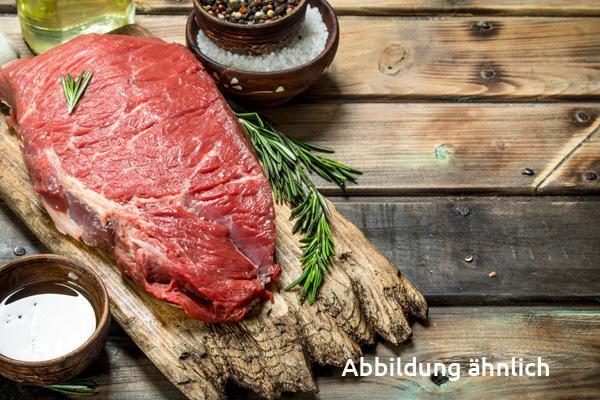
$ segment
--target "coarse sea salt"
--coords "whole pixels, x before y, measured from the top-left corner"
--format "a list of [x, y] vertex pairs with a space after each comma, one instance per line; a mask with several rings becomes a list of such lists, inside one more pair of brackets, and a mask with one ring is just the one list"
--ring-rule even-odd
[[305, 19], [298, 32], [297, 37], [287, 46], [271, 53], [256, 56], [236, 54], [219, 47], [200, 30], [197, 37], [198, 46], [204, 54], [214, 61], [226, 66], [241, 70], [257, 72], [268, 72], [284, 70], [301, 65], [315, 58], [324, 50], [328, 36], [327, 28], [318, 9], [319, 8], [308, 6]]

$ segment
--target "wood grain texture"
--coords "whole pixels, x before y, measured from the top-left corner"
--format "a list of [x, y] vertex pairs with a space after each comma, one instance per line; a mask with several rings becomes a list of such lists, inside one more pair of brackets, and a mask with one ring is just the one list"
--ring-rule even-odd
[[[566, 188], [570, 191], [583, 193], [596, 192], [600, 186], [600, 127], [599, 126], [574, 147], [570, 153], [566, 155], [546, 177], [538, 183], [537, 191], [543, 193], [551, 193]], [[576, 114], [576, 120], [579, 122], [587, 122], [593, 113], [588, 110]]]
[[[450, 15], [498, 15], [543, 16], [585, 16], [600, 15], [600, 4], [592, 0], [578, 0], [566, 2], [562, 0], [507, 0], [496, 2], [481, 0], [382, 0], [373, 1], [352, 0], [329, 0], [339, 14], [344, 15]], [[146, 0], [165, 3], [170, 0]]]
[[[401, 265], [404, 275], [419, 288], [430, 304], [441, 305], [473, 304], [504, 305], [509, 304], [579, 302], [592, 303], [600, 300], [600, 225], [589, 221], [600, 221], [600, 198], [593, 196], [580, 197], [488, 197], [336, 198], [332, 199], [339, 212], [355, 224], [377, 248], [396, 265]], [[6, 206], [0, 206], [0, 260], [4, 262], [14, 258], [13, 248], [19, 247], [44, 251], [35, 237], [21, 234], [22, 224]], [[493, 280], [487, 274], [494, 271], [498, 274]], [[474, 258], [470, 263], [464, 260], [470, 256]]]
[[[456, 1], [448, 0], [381, 0], [375, 1], [353, 0], [329, 0], [339, 14], [370, 15], [410, 15], [445, 14], [456, 15], [473, 14], [545, 16], [585, 16], [600, 15], [600, 4], [594, 0], [571, 0], [567, 2], [563, 0], [505, 0], [501, 2], [493, 2], [482, 0]], [[136, 0], [136, 13], [141, 14], [186, 14], [192, 9], [192, 0]], [[16, 13], [15, 0], [0, 0], [0, 13]]]
[[346, 17], [340, 19], [341, 40], [337, 56], [328, 74], [308, 92], [309, 96], [330, 97], [357, 97], [407, 99], [432, 99], [486, 100], [561, 99], [599, 98], [600, 90], [600, 40], [600, 24], [594, 18], [563, 19], [527, 18], [496, 18], [489, 20], [462, 18], [422, 20], [417, 19]]
[[[217, 399], [223, 397], [223, 386], [229, 379], [270, 399], [284, 392], [310, 392], [316, 389], [310, 369], [310, 363], [341, 365], [348, 359], [361, 355], [359, 344], [373, 342], [375, 333], [393, 343], [404, 342], [411, 333], [406, 317], [426, 318], [427, 307], [423, 298], [386, 258], [372, 246], [360, 231], [332, 208], [332, 225], [338, 258], [328, 279], [322, 287], [315, 306], [300, 305], [295, 293], [276, 290], [273, 302], [263, 304], [253, 315], [238, 324], [220, 325], [206, 325], [186, 316], [180, 309], [153, 298], [123, 278], [110, 257], [99, 251], [89, 248], [58, 233], [31, 188], [20, 153], [20, 142], [2, 120], [0, 139], [0, 192], [4, 201], [50, 251], [81, 260], [101, 276], [108, 289], [113, 316], [161, 371], [191, 399]], [[300, 272], [298, 239], [292, 235], [288, 207], [277, 206], [277, 259], [283, 270], [280, 282], [282, 286], [289, 284]]]
[[[465, 197], [447, 198], [433, 197], [411, 198], [353, 198], [336, 200], [337, 209], [359, 227], [375, 245], [402, 268], [408, 278], [420, 287], [430, 303], [443, 305], [470, 304], [519, 304], [545, 302], [553, 303], [583, 301], [592, 303], [600, 300], [600, 225], [591, 221], [600, 221], [600, 197], [546, 197], [542, 198], [520, 197]], [[488, 276], [492, 271], [496, 272], [495, 279]]]
[[600, 362], [600, 312], [596, 309], [587, 309], [503, 308], [445, 308], [432, 308], [429, 326], [415, 326], [415, 339], [410, 344], [398, 347], [379, 345], [374, 352], [366, 356], [372, 361], [377, 356], [383, 360], [399, 356], [405, 361], [416, 357], [418, 362], [460, 362], [464, 373], [470, 358], [485, 356], [490, 360], [504, 362], [514, 356], [532, 361], [538, 356], [550, 364], [550, 376], [529, 378], [507, 377], [463, 377], [457, 381], [437, 385], [428, 377], [412, 378], [390, 377], [342, 378], [339, 369], [321, 372], [319, 399], [338, 400], [347, 399], [352, 383], [360, 384], [360, 391], [353, 391], [352, 398], [358, 400], [384, 400], [396, 398], [421, 399], [444, 399], [469, 400], [494, 399], [596, 399], [600, 390], [600, 381], [597, 377], [597, 367]]
[[[517, 399], [596, 399], [600, 389], [600, 382], [597, 378], [597, 367], [600, 362], [600, 311], [596, 308], [560, 308], [533, 307], [431, 307], [429, 325], [414, 325], [415, 336], [409, 344], [401, 346], [378, 345], [365, 354], [366, 360], [372, 363], [375, 356], [383, 360], [396, 356], [409, 361], [414, 357], [420, 362], [460, 362], [464, 376], [457, 381], [437, 385], [428, 377], [341, 377], [341, 368], [318, 368], [316, 382], [319, 387], [319, 394], [284, 396], [283, 399], [330, 400], [344, 399], [385, 400], [399, 398], [422, 399], [453, 399], [478, 400], [486, 398]], [[108, 342], [105, 354], [89, 372], [98, 376], [99, 394], [93, 399], [102, 400], [183, 400], [177, 391], [143, 355], [131, 340], [115, 329]], [[510, 360], [511, 356], [522, 357], [527, 361], [533, 361], [539, 356], [550, 365], [550, 377], [464, 377], [469, 359], [483, 356], [495, 362]], [[59, 400], [57, 396], [38, 391], [24, 393], [13, 385], [0, 379], [0, 391], [7, 396], [4, 400]], [[227, 395], [230, 400], [257, 398], [242, 389], [230, 385]]]
[[[340, 43], [337, 55], [329, 71], [305, 96], [311, 98], [426, 99], [478, 100], [497, 101], [515, 100], [600, 99], [600, 24], [595, 18], [520, 18], [500, 17], [489, 20], [469, 18], [434, 19], [372, 17], [349, 17], [340, 17]], [[140, 16], [137, 22], [165, 40], [184, 43], [185, 16]], [[0, 20], [3, 29], [16, 43], [26, 56], [28, 51], [21, 38], [17, 18], [4, 16]]]
[[[357, 186], [349, 185], [347, 194], [443, 194], [451, 192], [466, 193], [535, 194], [538, 186], [566, 157], [600, 125], [600, 106], [595, 104], [452, 104], [311, 103], [293, 105], [266, 111], [277, 127], [287, 134], [336, 150], [334, 157], [363, 171]], [[546, 189], [546, 193], [564, 193], [583, 189], [589, 192], [599, 192], [600, 180], [584, 183], [555, 177], [553, 187]], [[333, 185], [319, 180], [319, 186], [329, 194], [342, 193]], [[588, 119], [582, 124], [573, 117], [582, 110], [587, 110]], [[526, 167], [534, 172], [533, 177], [522, 173]], [[591, 153], [588, 158], [598, 160], [600, 155]]]

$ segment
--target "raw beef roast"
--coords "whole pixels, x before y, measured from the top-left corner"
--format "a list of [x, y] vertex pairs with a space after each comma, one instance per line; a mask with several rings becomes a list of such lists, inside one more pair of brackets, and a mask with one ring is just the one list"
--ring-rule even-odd
[[[35, 191], [39, 193], [58, 230], [90, 245], [113, 252], [122, 271], [153, 296], [179, 305], [191, 316], [209, 323], [239, 321], [257, 298], [270, 298], [270, 293], [264, 286], [278, 278], [281, 269], [274, 263], [275, 235], [274, 212], [270, 187], [235, 117], [203, 67], [185, 47], [156, 39], [109, 35], [84, 35], [35, 58], [13, 61], [0, 69], [0, 98], [12, 107], [9, 124], [22, 135], [24, 156]], [[93, 71], [93, 77], [77, 108], [69, 116], [61, 85], [61, 74], [79, 75], [82, 70]]]

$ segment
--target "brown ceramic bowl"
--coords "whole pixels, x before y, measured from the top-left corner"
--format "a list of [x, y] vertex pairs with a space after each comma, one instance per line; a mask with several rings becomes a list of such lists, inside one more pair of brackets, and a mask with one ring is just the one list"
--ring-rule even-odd
[[194, 11], [187, 20], [186, 39], [187, 45], [205, 67], [215, 80], [221, 91], [227, 96], [243, 104], [247, 104], [257, 107], [268, 107], [285, 103], [305, 90], [316, 82], [326, 71], [334, 59], [339, 40], [339, 29], [337, 17], [332, 7], [324, 0], [307, 0], [308, 4], [318, 8], [327, 27], [329, 34], [324, 50], [312, 60], [299, 66], [285, 70], [270, 72], [254, 72], [241, 70], [229, 67], [212, 60], [202, 53], [197, 44], [197, 36], [199, 28], [194, 17]]
[[285, 46], [294, 37], [304, 20], [307, 6], [306, 0], [302, 0], [292, 13], [270, 23], [264, 23], [248, 25], [221, 20], [210, 14], [202, 7], [199, 0], [193, 0], [196, 23], [201, 27], [206, 35], [219, 46], [230, 51], [242, 54], [262, 54], [271, 52]]
[[25, 285], [46, 282], [68, 282], [79, 287], [87, 296], [96, 314], [97, 325], [94, 333], [83, 345], [66, 355], [46, 361], [34, 362], [29, 362], [12, 359], [0, 354], [0, 374], [14, 381], [32, 384], [47, 385], [64, 382], [78, 375], [96, 359], [104, 347], [110, 325], [109, 302], [106, 290], [99, 276], [77, 261], [65, 257], [47, 254], [20, 258], [0, 267], [0, 294], [4, 297], [17, 288]]

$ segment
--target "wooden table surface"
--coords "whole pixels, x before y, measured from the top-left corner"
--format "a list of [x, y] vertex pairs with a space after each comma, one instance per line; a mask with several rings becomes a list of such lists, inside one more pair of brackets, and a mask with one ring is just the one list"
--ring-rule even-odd
[[[341, 36], [337, 57], [327, 76], [292, 104], [265, 112], [285, 133], [337, 149], [336, 157], [366, 172], [359, 185], [350, 187], [346, 197], [335, 186], [318, 182], [340, 211], [353, 221], [403, 272], [425, 294], [431, 306], [428, 324], [415, 324], [413, 340], [399, 347], [380, 344], [366, 352], [367, 358], [399, 356], [420, 361], [468, 362], [470, 358], [484, 356], [502, 362], [514, 356], [532, 359], [540, 355], [550, 366], [550, 377], [464, 377], [455, 382], [437, 383], [427, 377], [406, 378], [390, 377], [342, 378], [339, 368], [315, 368], [320, 393], [290, 398], [350, 399], [429, 398], [466, 399], [497, 398], [600, 399], [600, 127], [600, 0], [508, 0], [503, 2], [439, 0], [331, 0], [340, 16]], [[98, 400], [183, 399], [177, 388], [166, 380], [115, 323], [105, 351], [90, 372], [100, 382]], [[190, 0], [139, 0], [137, 22], [166, 40], [183, 43], [185, 18], [191, 7]], [[0, 261], [8, 261], [24, 251], [30, 255], [45, 250], [4, 205], [0, 204]], [[18, 45], [23, 55], [29, 54], [21, 38], [13, 0], [0, 0], [0, 28]], [[0, 381], [0, 399], [58, 399], [54, 395]], [[248, 398], [252, 394], [230, 385], [229, 398]]]

